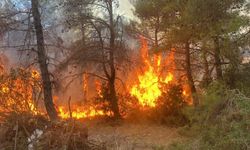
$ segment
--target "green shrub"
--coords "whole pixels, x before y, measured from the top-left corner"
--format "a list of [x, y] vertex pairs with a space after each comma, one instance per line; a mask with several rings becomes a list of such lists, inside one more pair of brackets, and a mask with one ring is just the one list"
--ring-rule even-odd
[[236, 87], [246, 95], [249, 97], [250, 95], [250, 77], [249, 79], [250, 75], [250, 64], [245, 64], [241, 69], [238, 77], [237, 78]]
[[191, 127], [185, 127], [180, 130], [180, 134], [184, 135], [188, 135], [188, 140], [172, 144], [169, 149], [189, 149], [191, 150], [196, 149], [235, 150], [249, 149], [250, 147], [250, 98], [248, 98], [238, 90], [227, 90], [225, 85], [217, 82], [218, 83], [214, 83], [210, 86], [202, 97], [203, 103], [199, 108], [195, 109], [190, 108], [185, 111], [188, 116], [192, 116], [190, 120], [197, 120], [192, 122]]
[[182, 110], [187, 104], [184, 99], [183, 96], [183, 90], [181, 85], [175, 84], [167, 84], [169, 85], [165, 85], [165, 91], [162, 95], [158, 100], [157, 109], [155, 109], [155, 116], [161, 123], [173, 126], [183, 126], [189, 122], [188, 118], [183, 114]]
[[249, 79], [250, 73], [250, 63], [246, 64], [243, 64], [239, 67], [234, 67], [231, 65], [227, 68], [224, 74], [224, 80], [227, 86], [231, 89], [240, 89], [245, 95], [250, 96], [250, 77]]

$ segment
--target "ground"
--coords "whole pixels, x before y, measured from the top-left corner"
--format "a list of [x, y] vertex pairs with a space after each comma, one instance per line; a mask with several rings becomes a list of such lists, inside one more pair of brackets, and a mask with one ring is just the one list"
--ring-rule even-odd
[[118, 125], [114, 125], [105, 123], [94, 123], [96, 124], [91, 123], [86, 126], [88, 126], [89, 134], [89, 139], [92, 140], [101, 142], [105, 143], [108, 147], [108, 150], [163, 150], [167, 149], [167, 146], [173, 142], [180, 139], [181, 137], [178, 133], [178, 129], [176, 128], [170, 128], [166, 126], [149, 123], [128, 123], [123, 122]]

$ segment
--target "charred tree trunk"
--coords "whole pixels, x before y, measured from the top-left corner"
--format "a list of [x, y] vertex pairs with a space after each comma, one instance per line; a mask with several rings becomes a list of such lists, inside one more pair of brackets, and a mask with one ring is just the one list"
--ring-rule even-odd
[[109, 83], [109, 87], [111, 102], [111, 108], [114, 113], [114, 117], [117, 119], [119, 119], [121, 116], [119, 111], [118, 100], [115, 87], [116, 74], [115, 63], [114, 57], [115, 45], [115, 26], [114, 22], [112, 0], [111, 0], [108, 2], [109, 6], [110, 24], [110, 43], [109, 60], [110, 72]]
[[192, 95], [194, 106], [198, 106], [199, 102], [197, 97], [196, 96], [196, 90], [193, 79], [191, 67], [190, 52], [190, 46], [189, 42], [186, 42], [185, 47], [185, 58], [186, 66], [185, 70], [186, 68], [186, 73], [188, 80], [188, 81]]
[[114, 118], [116, 119], [120, 119], [121, 117], [119, 110], [118, 101], [118, 99], [116, 93], [115, 85], [114, 80], [110, 81], [109, 82], [109, 89], [110, 93], [108, 94], [110, 94], [111, 104], [111, 108], [114, 114]]
[[53, 103], [52, 92], [52, 85], [50, 80], [50, 76], [49, 74], [47, 60], [44, 43], [43, 28], [41, 22], [41, 18], [39, 10], [39, 4], [38, 0], [31, 0], [32, 4], [32, 13], [34, 20], [34, 25], [36, 33], [37, 45], [37, 50], [39, 65], [41, 73], [43, 86], [44, 100], [45, 106], [48, 114], [51, 120], [55, 120], [58, 119], [57, 111], [56, 110]]
[[214, 39], [214, 46], [215, 44], [214, 53], [215, 66], [216, 70], [216, 76], [218, 80], [222, 80], [223, 78], [221, 63], [220, 55], [220, 51], [219, 38], [217, 35]]

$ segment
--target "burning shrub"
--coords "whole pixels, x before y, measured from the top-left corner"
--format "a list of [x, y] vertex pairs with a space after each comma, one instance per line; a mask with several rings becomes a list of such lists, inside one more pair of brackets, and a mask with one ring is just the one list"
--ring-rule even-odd
[[96, 104], [101, 104], [99, 103], [103, 104], [101, 108], [103, 110], [106, 112], [110, 112], [111, 111], [110, 100], [110, 96], [108, 91], [109, 91], [108, 87], [104, 84], [103, 85], [102, 83], [101, 88], [99, 92], [97, 97], [96, 98]]
[[11, 69], [10, 73], [5, 73], [0, 75], [0, 88], [1, 106], [0, 106], [2, 111], [14, 111], [18, 112], [29, 111], [36, 112], [36, 106], [38, 103], [38, 101], [41, 97], [41, 86], [39, 78], [39, 72], [27, 70], [20, 68], [17, 69]]
[[[119, 100], [119, 106], [120, 114], [124, 117], [131, 115], [131, 112], [135, 112], [137, 113], [141, 107], [141, 106], [137, 98], [132, 96], [128, 93], [123, 92], [125, 93], [122, 94], [118, 93], [117, 96]], [[102, 83], [101, 88], [98, 94], [98, 95], [95, 99], [95, 105], [98, 106], [98, 105], [100, 106], [99, 108], [101, 111], [102, 109], [105, 115], [106, 113], [108, 117], [112, 116], [112, 111], [110, 103], [110, 96], [108, 87], [104, 84], [103, 85]]]

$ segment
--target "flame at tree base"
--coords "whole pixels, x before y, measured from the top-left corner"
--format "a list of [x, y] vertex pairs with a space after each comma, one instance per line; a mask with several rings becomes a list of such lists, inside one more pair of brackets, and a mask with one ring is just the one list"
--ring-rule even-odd
[[[141, 55], [142, 58], [144, 63], [143, 72], [139, 74], [137, 70], [137, 83], [134, 84], [130, 89], [130, 94], [138, 99], [139, 104], [143, 107], [156, 107], [158, 98], [164, 93], [166, 89], [163, 88], [162, 85], [166, 85], [170, 83], [175, 81], [174, 73], [175, 65], [174, 55], [175, 49], [171, 49], [171, 51], [165, 62], [162, 61], [162, 56], [158, 55], [154, 55], [154, 61], [150, 61], [150, 58], [148, 54], [148, 50], [147, 42], [146, 40], [142, 38]], [[183, 97], [188, 97], [188, 93], [184, 88], [183, 93]], [[164, 77], [163, 72], [165, 71], [169, 72]]]
[[58, 115], [63, 119], [67, 119], [71, 118], [80, 119], [91, 118], [99, 116], [111, 116], [111, 114], [110, 112], [106, 112], [103, 110], [99, 109], [99, 110], [93, 106], [88, 106], [82, 107], [84, 106], [78, 106], [74, 105], [73, 107], [74, 107], [72, 111], [70, 111], [64, 106], [59, 106], [58, 111]]
[[[137, 75], [136, 78], [136, 82], [128, 84], [129, 90], [129, 94], [137, 99], [140, 106], [153, 108], [157, 107], [158, 100], [162, 95], [168, 91], [165, 85], [169, 85], [176, 82], [174, 56], [175, 51], [173, 48], [166, 58], [158, 54], [154, 55], [153, 59], [150, 58], [148, 54], [148, 48], [146, 40], [142, 39], [141, 55], [142, 59], [143, 65], [142, 71], [136, 70]], [[37, 110], [37, 101], [40, 97], [41, 91], [41, 78], [39, 72], [35, 70], [31, 70], [17, 69], [17, 71], [13, 71], [13, 73], [3, 75], [4, 73], [0, 74], [3, 80], [0, 80], [0, 95], [2, 98], [0, 101], [3, 105], [0, 105], [0, 111], [28, 111], [34, 114], [41, 114], [46, 115], [45, 110]], [[80, 105], [74, 104], [71, 106], [56, 104], [57, 106], [58, 116], [64, 119], [74, 118], [77, 119], [91, 118], [99, 116], [113, 116], [114, 113], [105, 111], [103, 108], [106, 108], [107, 104], [92, 104]], [[96, 94], [99, 98], [103, 99], [102, 83], [99, 80], [95, 81], [96, 89]], [[183, 86], [183, 91], [182, 95], [186, 98], [190, 97], [190, 91], [188, 86], [185, 83]], [[83, 78], [83, 90], [86, 94], [88, 90], [88, 84], [86, 75]], [[125, 106], [129, 107], [135, 104], [133, 103]], [[192, 104], [191, 100], [189, 100], [189, 104]]]

